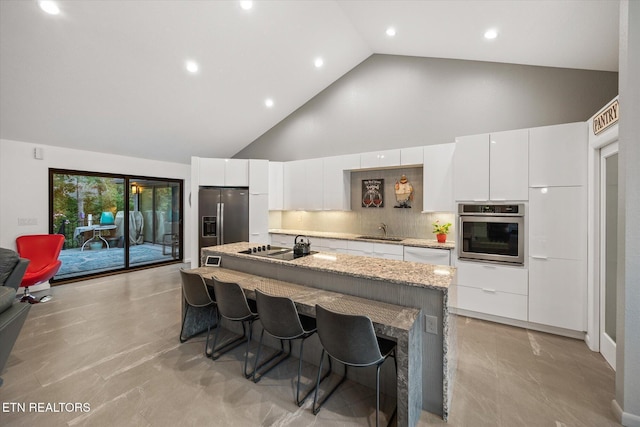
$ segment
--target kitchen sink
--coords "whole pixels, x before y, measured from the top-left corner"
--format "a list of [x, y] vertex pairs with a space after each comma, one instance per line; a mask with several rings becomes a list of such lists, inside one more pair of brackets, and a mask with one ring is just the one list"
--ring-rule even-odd
[[373, 240], [390, 241], [395, 242], [400, 242], [404, 240], [403, 238], [388, 237], [378, 236], [359, 236], [356, 238], [360, 239]]

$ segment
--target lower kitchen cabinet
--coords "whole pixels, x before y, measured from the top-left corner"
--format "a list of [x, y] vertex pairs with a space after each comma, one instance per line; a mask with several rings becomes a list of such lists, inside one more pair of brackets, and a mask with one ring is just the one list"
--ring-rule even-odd
[[458, 261], [457, 266], [458, 279], [452, 290], [455, 294], [452, 300], [453, 306], [459, 309], [508, 318], [526, 321], [528, 317], [528, 271], [525, 267], [511, 266], [504, 266], [485, 263], [478, 263]]
[[347, 243], [347, 249], [346, 253], [353, 255], [367, 256], [372, 257], [374, 256], [373, 251], [373, 242], [351, 241], [350, 239]]
[[271, 245], [279, 247], [288, 247], [293, 248], [294, 244], [295, 236], [286, 234], [271, 233]]
[[586, 266], [584, 262], [579, 260], [559, 259], [548, 259], [530, 258], [529, 265], [530, 282], [529, 295], [529, 321], [541, 324], [559, 327], [577, 331], [586, 331]]
[[428, 264], [441, 265], [451, 265], [451, 250], [447, 249], [426, 248], [405, 246], [403, 256], [405, 261], [409, 261]]
[[523, 295], [501, 292], [489, 287], [484, 288], [470, 287], [458, 285], [452, 287], [452, 292], [456, 292], [455, 301], [456, 308], [497, 316], [524, 321], [527, 321], [527, 296]]
[[373, 243], [373, 256], [378, 258], [393, 259], [403, 261], [403, 246], [399, 245], [379, 243]]
[[322, 238], [313, 237], [310, 238], [311, 246], [311, 250], [314, 251], [334, 253], [347, 253], [347, 240], [338, 239]]

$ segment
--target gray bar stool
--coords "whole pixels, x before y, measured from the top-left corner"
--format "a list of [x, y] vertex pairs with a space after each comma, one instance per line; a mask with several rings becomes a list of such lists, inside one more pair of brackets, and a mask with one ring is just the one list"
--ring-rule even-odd
[[[252, 330], [253, 322], [258, 319], [259, 315], [250, 309], [246, 296], [238, 283], [220, 281], [214, 275], [213, 282], [217, 305], [220, 316], [230, 321], [241, 322], [243, 330], [243, 335], [217, 347], [219, 332], [221, 328], [217, 328], [211, 353], [212, 360], [216, 360], [223, 354], [235, 348], [241, 344], [246, 340], [247, 346], [245, 351], [244, 372], [245, 377], [248, 378], [252, 376], [252, 372], [248, 373], [247, 370], [250, 344], [252, 336]], [[248, 332], [247, 330], [246, 325], [248, 325]]]
[[[314, 397], [313, 410], [314, 415], [318, 413], [321, 407], [345, 380], [347, 376], [347, 370], [349, 366], [359, 367], [376, 366], [376, 426], [379, 426], [380, 384], [380, 367], [388, 357], [393, 357], [397, 375], [397, 362], [395, 356], [396, 343], [376, 336], [371, 319], [366, 316], [338, 313], [324, 308], [316, 304], [316, 312], [317, 330], [323, 349], [320, 360]], [[345, 365], [345, 373], [338, 384], [328, 392], [322, 401], [318, 403], [318, 391], [320, 387], [322, 367], [325, 351], [329, 359], [333, 358]], [[389, 425], [396, 415], [397, 405], [389, 419]]]
[[207, 290], [207, 287], [203, 278], [198, 274], [180, 269], [182, 285], [183, 296], [186, 303], [184, 315], [182, 321], [180, 336], [180, 342], [183, 343], [194, 336], [204, 331], [203, 330], [192, 333], [188, 336], [184, 336], [186, 322], [190, 307], [197, 308], [210, 308], [209, 318], [207, 324], [207, 337], [205, 345], [205, 355], [209, 356], [208, 352], [208, 344], [210, 336], [211, 326], [213, 322], [213, 314], [216, 309], [216, 303]]
[[[315, 388], [311, 387], [301, 399], [300, 390], [304, 340], [316, 333], [316, 319], [299, 314], [293, 301], [289, 298], [269, 295], [256, 288], [256, 298], [257, 308], [263, 328], [261, 334], [253, 372], [253, 380], [256, 384], [261, 378], [291, 355], [291, 341], [301, 339], [297, 377], [296, 404], [300, 407]], [[259, 364], [261, 350], [265, 331], [275, 338], [280, 340], [280, 350], [276, 352], [266, 360]], [[289, 351], [285, 353], [284, 346], [284, 341], [289, 342]], [[262, 372], [258, 372], [260, 368], [267, 366]]]

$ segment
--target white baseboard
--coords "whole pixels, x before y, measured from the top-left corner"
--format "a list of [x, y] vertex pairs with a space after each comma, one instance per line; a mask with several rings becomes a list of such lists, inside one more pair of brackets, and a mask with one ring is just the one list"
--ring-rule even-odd
[[623, 426], [628, 427], [640, 427], [640, 416], [633, 414], [625, 412], [621, 408], [615, 398], [612, 402], [612, 410], [615, 415], [617, 419]]
[[534, 330], [567, 337], [581, 340], [585, 340], [586, 333], [584, 332], [577, 331], [545, 325], [514, 319], [482, 313], [451, 307], [449, 309], [451, 313], [460, 315], [494, 322], [527, 329]]

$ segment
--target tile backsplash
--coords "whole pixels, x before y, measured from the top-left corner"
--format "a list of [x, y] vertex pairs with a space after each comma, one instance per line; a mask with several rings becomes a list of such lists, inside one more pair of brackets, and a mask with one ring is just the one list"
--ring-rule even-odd
[[[370, 235], [381, 235], [380, 224], [386, 224], [388, 236], [435, 239], [432, 229], [432, 223], [438, 219], [441, 223], [451, 222], [454, 226], [450, 230], [448, 241], [454, 241], [456, 234], [454, 221], [455, 217], [454, 212], [422, 213], [423, 199], [423, 170], [421, 167], [390, 169], [351, 172], [351, 211], [270, 211], [269, 228], [276, 228], [328, 232], [337, 232]], [[384, 179], [384, 207], [362, 207], [362, 181], [370, 179]], [[414, 189], [414, 199], [411, 203], [411, 208], [396, 208], [395, 184], [404, 173]]]

